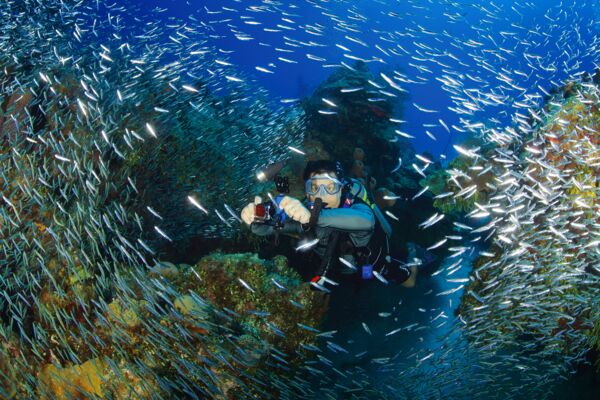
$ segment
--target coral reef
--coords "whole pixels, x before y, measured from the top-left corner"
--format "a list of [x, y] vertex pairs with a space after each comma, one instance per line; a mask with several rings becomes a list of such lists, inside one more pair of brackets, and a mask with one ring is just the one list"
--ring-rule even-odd
[[[275, 307], [297, 307], [289, 302], [284, 305], [271, 298], [270, 315], [289, 332], [289, 340], [273, 333], [281, 330], [259, 311], [241, 322], [193, 293], [206, 287], [199, 281], [192, 285], [194, 274], [187, 269], [186, 292], [161, 275], [147, 273], [154, 259], [172, 259], [192, 242], [207, 252], [205, 237], [231, 236], [236, 230], [224, 204], [236, 209], [254, 193], [247, 184], [257, 168], [284, 153], [288, 144], [302, 139], [299, 113], [269, 107], [259, 89], [193, 78], [186, 74], [205, 70], [214, 60], [191, 62], [185, 71], [173, 64], [165, 68], [163, 50], [134, 43], [117, 51], [123, 37], [140, 34], [145, 27], [120, 27], [98, 19], [94, 33], [107, 40], [74, 46], [76, 20], [93, 16], [76, 12], [81, 5], [68, 1], [51, 6], [24, 1], [6, 24], [15, 26], [15, 41], [2, 37], [0, 119], [0, 290], [0, 398], [151, 398], [163, 392], [163, 397], [275, 397], [288, 386], [266, 393], [261, 382], [271, 369], [294, 370], [295, 346], [302, 340], [309, 344], [314, 334], [294, 324], [300, 321], [316, 325], [320, 308], [294, 282], [290, 275], [261, 273], [259, 259], [241, 263], [255, 272], [248, 280], [262, 289], [257, 280], [277, 277], [289, 284], [288, 293], [276, 293], [283, 303], [289, 294], [308, 311], [298, 311], [299, 319], [279, 316]], [[242, 269], [220, 280], [221, 288], [234, 294]], [[23, 42], [27, 30], [39, 32], [39, 42], [35, 49]], [[64, 21], [58, 29], [44, 13], [59, 14]], [[185, 88], [172, 85], [186, 75]], [[41, 19], [28, 18], [33, 12]]]
[[[339, 68], [318, 87], [311, 96], [302, 102], [306, 115], [307, 130], [306, 139], [319, 141], [332, 159], [342, 161], [346, 169], [350, 171], [352, 160], [369, 161], [371, 170], [369, 174], [378, 177], [386, 176], [397, 159], [398, 147], [388, 139], [394, 139], [393, 125], [389, 118], [400, 112], [398, 108], [404, 96], [399, 93], [386, 95], [368, 82], [379, 80], [372, 75], [366, 63], [358, 61], [351, 68]], [[330, 106], [323, 98], [333, 103], [336, 107]], [[358, 89], [347, 93], [343, 89]], [[334, 112], [334, 114], [325, 114], [321, 111]]]
[[[495, 179], [487, 182], [486, 200], [478, 199], [478, 218], [489, 216], [493, 218], [489, 223], [485, 220], [475, 232], [492, 238], [492, 243], [476, 261], [459, 310], [468, 337], [480, 348], [495, 356], [510, 350], [513, 361], [526, 366], [532, 371], [548, 371], [551, 362], [563, 360], [558, 370], [566, 369], [574, 359], [578, 360], [598, 342], [598, 280], [600, 260], [597, 232], [600, 191], [599, 176], [600, 114], [597, 107], [597, 89], [581, 82], [571, 82], [556, 93], [543, 108], [544, 113], [522, 142], [510, 149], [500, 148], [494, 161], [510, 165], [510, 173], [505, 173], [496, 164]], [[461, 172], [468, 173], [468, 168], [462, 168]]]
[[[21, 396], [30, 391], [24, 378], [27, 374], [36, 381], [35, 397], [64, 399], [71, 398], [152, 398], [159, 395], [170, 397], [185, 381], [189, 389], [198, 396], [207, 395], [226, 398], [243, 398], [253, 391], [263, 398], [276, 398], [278, 391], [265, 392], [253, 386], [254, 379], [267, 379], [270, 371], [282, 379], [301, 364], [307, 352], [299, 346], [316, 344], [316, 336], [300, 326], [319, 327], [325, 311], [320, 294], [310, 290], [288, 266], [284, 257], [265, 262], [252, 254], [215, 254], [203, 258], [194, 266], [162, 263], [147, 271], [121, 271], [121, 281], [113, 287], [112, 301], [108, 304], [100, 297], [80, 303], [68, 293], [64, 301], [49, 289], [35, 319], [38, 333], [50, 338], [48, 345], [25, 350], [15, 338], [3, 341], [0, 363], [4, 375], [13, 377], [4, 397]], [[29, 364], [27, 369], [15, 369], [20, 357], [10, 356], [20, 349]], [[73, 310], [79, 317], [67, 320], [59, 318], [65, 310]], [[47, 313], [56, 313], [53, 317], [61, 322], [55, 324]], [[39, 369], [34, 371], [33, 361], [37, 356]], [[92, 282], [84, 284], [91, 291]]]
[[[423, 188], [427, 187], [434, 196], [433, 206], [445, 214], [458, 217], [474, 210], [476, 203], [483, 203], [487, 201], [489, 192], [494, 189], [493, 178], [501, 165], [494, 161], [495, 156], [493, 146], [484, 143], [481, 139], [471, 138], [460, 144], [466, 147], [480, 149], [482, 156], [490, 161], [486, 168], [477, 166], [477, 160], [464, 155], [460, 154], [450, 162], [447, 168], [437, 168], [429, 173], [427, 177], [419, 181], [419, 185]], [[473, 188], [465, 192], [464, 188]]]

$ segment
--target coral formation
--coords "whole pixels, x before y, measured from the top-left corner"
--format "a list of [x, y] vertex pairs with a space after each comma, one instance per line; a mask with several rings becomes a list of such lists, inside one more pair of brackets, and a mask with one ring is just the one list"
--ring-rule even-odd
[[[148, 273], [148, 266], [164, 256], [186, 251], [186, 244], [201, 234], [203, 247], [206, 237], [231, 235], [236, 229], [223, 203], [235, 209], [254, 193], [248, 184], [257, 167], [286, 152], [288, 144], [302, 141], [299, 112], [268, 107], [262, 91], [248, 87], [253, 101], [244, 101], [244, 88], [218, 84], [226, 93], [214, 96], [215, 83], [190, 78], [186, 90], [171, 85], [186, 74], [205, 69], [211, 60], [191, 62], [186, 70], [164, 66], [164, 52], [134, 43], [113, 53], [110, 64], [97, 56], [121, 44], [121, 39], [140, 27], [119, 29], [108, 21], [95, 23], [95, 34], [106, 39], [101, 48], [97, 41], [85, 46], [72, 46], [74, 19], [76, 4], [64, 2], [57, 8], [20, 1], [20, 8], [6, 24], [39, 32], [39, 46], [34, 49], [2, 38], [0, 120], [0, 252], [0, 281], [2, 297], [0, 304], [0, 398], [143, 398], [180, 396], [244, 398], [248, 395], [276, 397], [279, 389], [266, 393], [258, 381], [267, 377], [269, 369], [292, 370], [296, 351], [292, 347], [302, 341], [310, 343], [314, 334], [295, 325], [299, 320], [316, 327], [320, 308], [312, 303], [310, 290], [305, 296], [290, 276], [262, 274], [257, 258], [245, 264], [255, 272], [254, 278], [288, 277], [289, 293], [312, 314], [298, 319], [279, 316], [276, 309], [268, 310], [290, 337], [273, 335], [281, 330], [259, 311], [241, 322], [190, 290], [204, 286], [199, 280], [184, 293], [164, 275]], [[59, 14], [65, 19], [58, 31], [49, 18], [30, 19], [33, 12]], [[234, 294], [237, 289], [226, 289], [240, 283], [232, 272], [232, 282], [221, 277], [221, 288]], [[147, 58], [143, 69], [132, 68], [143, 52]], [[196, 276], [182, 266], [170, 279], [175, 280], [183, 272]], [[290, 311], [273, 298], [269, 304]], [[277, 293], [281, 302], [286, 302], [288, 293]], [[188, 196], [195, 198], [200, 208], [190, 202]], [[289, 349], [289, 356], [277, 348]], [[214, 210], [222, 211], [223, 221]]]
[[[494, 161], [510, 165], [510, 173], [495, 172], [496, 179], [487, 182], [490, 191], [486, 195], [487, 201], [480, 203], [476, 212], [488, 209], [494, 219], [477, 229], [477, 233], [491, 236], [494, 242], [475, 262], [471, 279], [465, 289], [459, 312], [466, 325], [465, 331], [476, 345], [494, 355], [511, 349], [515, 361], [529, 366], [532, 370], [545, 370], [550, 360], [563, 359], [560, 368], [566, 368], [574, 358], [580, 358], [598, 342], [598, 280], [600, 260], [597, 236], [591, 234], [597, 228], [600, 190], [599, 177], [600, 116], [595, 105], [598, 100], [596, 91], [580, 83], [569, 83], [544, 105], [545, 113], [514, 153], [503, 148]], [[533, 357], [537, 365], [525, 364]], [[469, 173], [464, 166], [462, 172]]]
[[[70, 398], [151, 398], [158, 395], [171, 396], [173, 388], [168, 388], [167, 382], [186, 382], [196, 395], [222, 396], [226, 398], [238, 398], [252, 390], [252, 380], [276, 372], [280, 379], [300, 364], [307, 354], [300, 346], [316, 344], [316, 336], [300, 326], [319, 327], [325, 311], [320, 294], [310, 290], [288, 266], [285, 258], [281, 257], [266, 262], [251, 254], [224, 254], [216, 253], [204, 258], [194, 266], [161, 263], [149, 271], [122, 271], [121, 282], [113, 287], [112, 300], [108, 305], [99, 297], [92, 301], [85, 301], [77, 312], [81, 317], [52, 325], [47, 317], [38, 316], [38, 334], [42, 332], [50, 339], [47, 346], [40, 346], [33, 355], [30, 350], [24, 354], [29, 363], [40, 353], [39, 370], [35, 372], [37, 397], [65, 399]], [[18, 359], [9, 355], [20, 347], [14, 338], [3, 342], [0, 363], [4, 376], [14, 376], [13, 387], [6, 385], [12, 396], [26, 394], [25, 373], [33, 374], [32, 365], [26, 370], [15, 369]], [[40, 307], [56, 310], [57, 314], [79, 307], [77, 300], [68, 295], [65, 302], [49, 291]], [[212, 383], [204, 380], [207, 368], [211, 369]], [[276, 393], [259, 392], [262, 397], [278, 397]]]
[[[484, 145], [481, 139], [472, 138], [465, 141], [461, 146], [480, 149], [482, 156], [490, 160], [486, 168], [480, 167], [470, 168], [477, 164], [477, 160], [461, 154], [454, 158], [445, 169], [438, 168], [431, 172], [427, 177], [419, 181], [419, 185], [423, 188], [427, 187], [434, 196], [433, 206], [443, 213], [456, 217], [466, 214], [474, 210], [476, 203], [483, 203], [487, 201], [488, 193], [495, 188], [492, 184], [493, 178], [499, 167], [498, 163], [494, 161], [494, 148], [488, 144]], [[467, 191], [462, 190], [470, 187], [474, 189]]]
[[[351, 162], [355, 160], [362, 161], [369, 160], [371, 169], [370, 174], [379, 177], [386, 176], [397, 159], [398, 147], [388, 139], [394, 138], [393, 123], [388, 119], [399, 112], [398, 107], [404, 96], [399, 93], [392, 97], [383, 95], [368, 82], [377, 80], [370, 71], [366, 63], [358, 61], [351, 68], [339, 68], [324, 81], [302, 104], [306, 114], [307, 129], [306, 138], [312, 140], [318, 140], [331, 158], [342, 161], [348, 171], [351, 167]], [[350, 88], [360, 88], [360, 90], [349, 92], [341, 91]], [[335, 112], [335, 114], [322, 114], [322, 110]], [[332, 102], [336, 107], [329, 106], [323, 99]], [[379, 99], [374, 102], [374, 97]]]

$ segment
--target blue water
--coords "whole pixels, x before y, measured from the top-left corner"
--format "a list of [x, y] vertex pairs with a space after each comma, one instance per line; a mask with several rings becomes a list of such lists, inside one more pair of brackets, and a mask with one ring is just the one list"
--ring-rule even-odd
[[[415, 288], [408, 289], [393, 285], [384, 286], [375, 280], [354, 293], [354, 288], [344, 288], [335, 293], [324, 330], [337, 330], [335, 341], [349, 351], [349, 354], [329, 351], [324, 354], [342, 367], [359, 366], [366, 370], [374, 385], [385, 392], [389, 392], [385, 385], [394, 387], [403, 371], [419, 366], [419, 360], [434, 352], [441, 351], [453, 324], [457, 322], [455, 312], [459, 304], [463, 289], [447, 295], [438, 295], [444, 292], [459, 287], [460, 283], [447, 282], [446, 278], [461, 279], [467, 278], [471, 269], [472, 258], [466, 256], [460, 268], [447, 277], [448, 269], [457, 259], [447, 259], [438, 267], [441, 272], [431, 277], [422, 271]], [[367, 325], [370, 333], [364, 328], [363, 323]], [[399, 328], [405, 328], [396, 333], [392, 333]]]
[[[591, 23], [596, 34], [600, 26], [591, 18], [598, 12], [591, 1], [565, 2], [557, 0], [533, 2], [534, 7], [524, 7], [523, 2], [497, 1], [489, 3], [513, 17], [512, 26], [486, 17], [485, 10], [494, 12], [494, 7], [484, 3], [459, 1], [444, 6], [430, 2], [384, 1], [322, 2], [326, 7], [339, 17], [348, 21], [349, 9], [364, 17], [369, 22], [359, 24], [360, 31], [353, 36], [370, 46], [365, 47], [344, 39], [348, 33], [333, 29], [330, 18], [308, 1], [282, 2], [281, 10], [298, 16], [289, 16], [296, 24], [283, 21], [281, 13], [251, 13], [243, 8], [258, 5], [252, 2], [227, 0], [216, 3], [207, 1], [191, 2], [153, 0], [149, 1], [135, 0], [125, 4], [141, 4], [146, 11], [156, 6], [165, 10], [158, 15], [166, 21], [174, 17], [188, 22], [192, 27], [197, 24], [187, 19], [190, 15], [207, 25], [214, 35], [210, 43], [225, 52], [214, 56], [227, 59], [272, 94], [273, 98], [295, 98], [307, 96], [332, 73], [333, 69], [324, 65], [338, 65], [343, 61], [350, 65], [354, 61], [343, 57], [345, 51], [334, 45], [342, 44], [352, 50], [352, 55], [367, 59], [382, 57], [387, 63], [373, 62], [369, 64], [373, 73], [397, 70], [410, 77], [423, 76], [429, 80], [425, 83], [400, 85], [410, 93], [399, 116], [406, 122], [401, 129], [416, 136], [413, 143], [418, 152], [427, 151], [436, 156], [446, 152], [449, 159], [456, 155], [449, 143], [459, 143], [469, 135], [452, 133], [452, 138], [440, 127], [430, 129], [439, 139], [433, 142], [426, 134], [423, 124], [438, 124], [438, 119], [443, 119], [447, 124], [460, 126], [460, 117], [479, 122], [496, 117], [509, 126], [512, 114], [518, 110], [510, 105], [491, 107], [472, 116], [460, 116], [447, 108], [455, 105], [436, 79], [449, 71], [477, 76], [493, 85], [498, 84], [496, 72], [517, 70], [526, 73], [530, 78], [514, 75], [516, 85], [525, 89], [521, 94], [540, 94], [539, 85], [546, 90], [577, 71], [594, 71], [594, 57], [589, 48], [579, 48], [575, 42], [572, 48], [558, 48], [555, 44], [556, 36], [564, 32], [558, 24], [567, 23], [586, 25]], [[491, 46], [488, 50], [503, 49], [516, 52], [514, 57], [495, 58], [492, 71], [476, 67], [470, 58], [474, 48], [466, 47], [461, 49], [450, 45], [448, 37], [479, 41], [489, 39], [490, 35], [498, 46]], [[546, 71], [539, 68], [534, 72], [520, 52], [525, 45], [514, 46], [516, 41], [507, 39], [513, 35], [524, 36], [533, 30], [540, 42], [533, 41], [534, 56], [543, 56], [545, 60], [554, 61], [566, 70]], [[375, 45], [385, 46], [391, 44], [381, 39], [388, 32], [405, 32], [422, 27], [434, 34], [422, 40], [407, 35], [399, 44], [409, 55], [386, 57]], [[450, 69], [433, 63], [418, 60], [419, 43], [451, 53], [466, 65], [462, 65], [447, 57], [443, 61]], [[318, 37], [296, 28], [300, 25], [320, 25], [326, 28], [327, 36]], [[298, 49], [286, 45], [286, 38], [325, 45]], [[239, 41], [232, 33], [229, 23], [255, 39], [250, 41]], [[294, 31], [264, 32], [263, 27], [276, 28], [278, 24], [296, 27]], [[276, 63], [275, 74], [266, 74], [255, 71], [255, 66], [267, 67], [271, 63]], [[459, 14], [465, 17], [456, 23], [448, 23], [447, 14]], [[440, 113], [426, 114], [412, 106], [412, 102]], [[325, 58], [327, 63], [306, 59], [305, 52]], [[591, 43], [593, 36], [581, 28], [581, 41]], [[247, 25], [242, 18], [251, 16], [262, 25]], [[422, 73], [409, 64], [426, 66], [432, 73]], [[298, 62], [294, 64], [282, 62], [276, 58], [286, 57]], [[295, 53], [277, 52], [276, 48], [293, 49]], [[389, 11], [404, 17], [400, 19], [388, 16]], [[567, 7], [576, 10], [573, 14], [561, 11]], [[572, 67], [577, 62], [579, 67], [568, 72], [565, 67]], [[566, 17], [575, 17], [581, 20], [560, 20]], [[238, 10], [239, 12], [225, 11], [221, 7]], [[463, 76], [467, 83], [478, 85]]]

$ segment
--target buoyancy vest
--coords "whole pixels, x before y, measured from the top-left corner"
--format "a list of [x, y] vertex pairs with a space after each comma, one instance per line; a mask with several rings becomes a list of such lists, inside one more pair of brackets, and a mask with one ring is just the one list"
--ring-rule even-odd
[[351, 206], [357, 202], [363, 203], [367, 205], [372, 209], [377, 221], [385, 234], [389, 239], [392, 235], [392, 230], [391, 226], [373, 199], [370, 193], [361, 182], [356, 179], [349, 178], [344, 180], [344, 186], [342, 190], [341, 206], [346, 208]]
[[[361, 203], [365, 204], [371, 208], [379, 225], [386, 236], [386, 242], [392, 235], [392, 228], [366, 188], [361, 182], [355, 179], [344, 179], [344, 185], [342, 189], [341, 203], [339, 207], [348, 208], [357, 203]], [[328, 272], [339, 240], [340, 232], [333, 232], [329, 238], [327, 248], [324, 256], [314, 278], [310, 282], [323, 290], [323, 282]]]

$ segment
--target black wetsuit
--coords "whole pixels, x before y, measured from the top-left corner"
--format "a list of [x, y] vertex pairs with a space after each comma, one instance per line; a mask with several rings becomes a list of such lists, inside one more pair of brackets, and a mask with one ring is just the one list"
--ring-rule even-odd
[[[313, 234], [320, 241], [312, 250], [322, 259], [326, 252], [333, 233], [337, 231], [341, 233], [338, 243], [331, 261], [333, 266], [340, 263], [336, 259], [341, 255], [349, 254], [356, 255], [353, 250], [368, 247], [371, 254], [367, 260], [359, 257], [355, 260], [359, 269], [362, 263], [369, 262], [375, 264], [375, 269], [383, 272], [388, 280], [397, 283], [404, 282], [410, 275], [410, 271], [395, 264], [386, 262], [385, 257], [391, 253], [384, 233], [378, 229], [376, 235], [376, 218], [370, 206], [360, 201], [356, 201], [348, 207], [330, 209], [326, 208], [321, 210]], [[271, 225], [252, 223], [251, 228], [252, 232], [258, 235], [263, 236], [279, 233], [291, 235], [303, 235], [307, 233], [301, 223], [288, 218], [282, 228], [277, 230]], [[312, 266], [315, 273], [318, 268]]]

